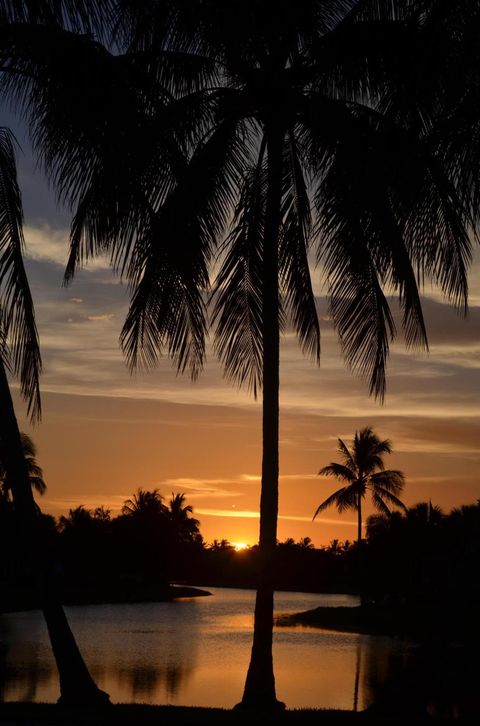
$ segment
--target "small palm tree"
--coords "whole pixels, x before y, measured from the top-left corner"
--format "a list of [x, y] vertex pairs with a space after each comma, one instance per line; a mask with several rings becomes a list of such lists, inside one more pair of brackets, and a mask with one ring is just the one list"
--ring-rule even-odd
[[168, 511], [167, 515], [174, 528], [175, 533], [181, 541], [191, 541], [199, 532], [199, 526], [200, 522], [192, 516], [193, 512], [193, 506], [184, 504], [186, 499], [185, 494], [172, 492], [172, 496], [168, 504]]
[[161, 515], [165, 515], [166, 511], [166, 507], [163, 503], [163, 498], [157, 489], [150, 491], [139, 488], [132, 498], [125, 501], [122, 510], [122, 515], [141, 517], [148, 517]]
[[382, 455], [391, 453], [392, 449], [391, 443], [388, 439], [381, 441], [369, 426], [356, 433], [350, 450], [342, 440], [338, 438], [338, 449], [343, 463], [331, 463], [320, 470], [318, 475], [333, 476], [346, 484], [326, 498], [316, 509], [313, 519], [322, 511], [332, 505], [336, 506], [339, 513], [352, 509], [358, 512], [358, 544], [362, 539], [362, 502], [368, 490], [371, 494], [372, 501], [376, 509], [383, 514], [390, 516], [391, 511], [388, 505], [396, 506], [406, 511], [406, 507], [399, 498], [405, 483], [403, 472], [396, 470], [385, 470]]
[[[43, 495], [46, 490], [46, 485], [43, 476], [43, 472], [41, 468], [37, 463], [36, 458], [37, 451], [32, 439], [26, 433], [21, 433], [21, 443], [29, 478], [32, 488], [36, 490], [39, 494]], [[0, 441], [0, 490], [5, 498], [10, 499], [10, 485], [4, 462], [4, 454]]]

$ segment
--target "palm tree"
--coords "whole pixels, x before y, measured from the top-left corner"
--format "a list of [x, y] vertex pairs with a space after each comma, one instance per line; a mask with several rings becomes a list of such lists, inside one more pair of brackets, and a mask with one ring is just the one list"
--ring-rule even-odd
[[[43, 471], [36, 461], [36, 457], [37, 451], [32, 439], [26, 433], [20, 433], [21, 439], [22, 449], [28, 471], [29, 478], [31, 486], [42, 496], [46, 490], [46, 485], [43, 476]], [[10, 488], [5, 467], [3, 463], [4, 457], [0, 446], [0, 490], [5, 498], [9, 498], [10, 494]]]
[[28, 48], [4, 38], [5, 66], [14, 70], [9, 86], [30, 115], [36, 145], [61, 196], [76, 209], [67, 277], [71, 278], [77, 265], [98, 251], [109, 251], [114, 266], [126, 277], [132, 288], [131, 306], [122, 333], [122, 344], [131, 365], [153, 365], [164, 348], [182, 371], [189, 367], [194, 378], [203, 365], [209, 271], [234, 208], [233, 222], [222, 249], [214, 299], [215, 343], [228, 377], [256, 392], [263, 386], [263, 437], [259, 551], [262, 564], [255, 613], [254, 643], [242, 704], [277, 707], [272, 658], [273, 592], [270, 563], [276, 546], [278, 497], [279, 350], [281, 328], [293, 325], [305, 353], [319, 359], [319, 324], [310, 275], [309, 250], [313, 241], [327, 278], [331, 311], [348, 363], [369, 378], [371, 392], [383, 397], [388, 349], [396, 331], [386, 291], [399, 293], [407, 344], [427, 344], [416, 280], [430, 278], [459, 306], [465, 304], [470, 243], [465, 228], [467, 213], [430, 140], [431, 110], [425, 99], [405, 92], [406, 79], [411, 78], [409, 48], [418, 41], [423, 15], [409, 12], [411, 4], [320, 0], [279, 6], [272, 15], [270, 3], [256, 0], [201, 0], [189, 3], [121, 3], [117, 38], [130, 52], [114, 56], [87, 37], [70, 38], [56, 28], [48, 44], [28, 37]]
[[191, 516], [193, 513], [193, 509], [192, 505], [185, 505], [185, 494], [177, 493], [173, 493], [168, 504], [168, 510], [167, 515], [173, 526], [174, 534], [183, 542], [187, 542], [192, 541], [195, 536], [199, 534], [199, 520]]
[[91, 530], [93, 518], [91, 512], [82, 505], [80, 505], [73, 509], [70, 509], [67, 516], [62, 515], [59, 519], [59, 528], [61, 532], [69, 532], [81, 530]]
[[341, 457], [341, 463], [331, 463], [320, 470], [318, 475], [331, 476], [343, 482], [343, 486], [325, 499], [316, 509], [313, 519], [322, 511], [335, 504], [339, 513], [352, 509], [357, 512], [358, 522], [357, 539], [359, 546], [362, 541], [362, 504], [368, 492], [376, 509], [382, 514], [390, 516], [389, 504], [407, 511], [405, 506], [398, 496], [402, 492], [405, 482], [403, 472], [396, 470], [385, 470], [382, 455], [391, 453], [392, 449], [390, 440], [380, 440], [369, 426], [355, 433], [350, 450], [342, 439], [338, 438], [338, 452]]
[[140, 518], [148, 518], [161, 516], [163, 517], [166, 515], [167, 509], [163, 502], [163, 498], [157, 489], [150, 491], [139, 488], [132, 498], [125, 501], [122, 510], [122, 514], [125, 515]]
[[4, 480], [8, 485], [19, 522], [19, 542], [23, 557], [34, 573], [39, 596], [60, 678], [61, 701], [79, 704], [108, 702], [108, 695], [99, 690], [88, 672], [50, 578], [47, 565], [36, 556], [36, 543], [40, 541], [38, 508], [32, 493], [32, 484], [41, 490], [44, 485], [41, 470], [35, 462], [35, 448], [30, 440], [20, 433], [11, 396], [6, 368], [19, 377], [23, 396], [32, 419], [39, 419], [41, 410], [39, 383], [41, 360], [32, 299], [24, 267], [22, 254], [23, 244], [21, 196], [17, 181], [13, 137], [7, 129], [0, 129], [0, 411], [0, 451]]

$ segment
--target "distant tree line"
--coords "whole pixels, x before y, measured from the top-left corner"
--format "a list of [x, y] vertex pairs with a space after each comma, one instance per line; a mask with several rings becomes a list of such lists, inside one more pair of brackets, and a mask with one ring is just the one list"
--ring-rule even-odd
[[[65, 602], [120, 601], [151, 600], [167, 598], [170, 581], [209, 586], [254, 587], [260, 565], [257, 545], [238, 553], [227, 539], [205, 543], [200, 531], [200, 524], [183, 494], [173, 494], [167, 502], [158, 490], [148, 491], [140, 489], [124, 505], [118, 517], [102, 506], [92, 510], [79, 506], [57, 520], [50, 515], [41, 515], [42, 544], [37, 556], [51, 559], [54, 579]], [[476, 575], [480, 562], [480, 503], [463, 506], [446, 514], [430, 503], [422, 503], [404, 511], [373, 515], [367, 519], [366, 538], [360, 543], [333, 539], [328, 546], [316, 548], [308, 536], [296, 542], [291, 538], [278, 543], [272, 567], [275, 588], [324, 592], [363, 592], [370, 601], [380, 604], [434, 604], [437, 609], [464, 602], [478, 603], [480, 593]], [[4, 490], [0, 502], [0, 546], [7, 555], [0, 560], [0, 608], [5, 609], [33, 605], [28, 573], [14, 555], [17, 527], [14, 507]], [[362, 557], [361, 577], [359, 567], [360, 549]]]

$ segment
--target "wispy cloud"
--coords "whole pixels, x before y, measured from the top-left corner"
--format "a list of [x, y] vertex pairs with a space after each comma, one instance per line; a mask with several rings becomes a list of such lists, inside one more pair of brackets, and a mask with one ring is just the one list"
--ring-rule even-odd
[[[68, 497], [56, 498], [47, 497], [48, 505], [48, 511], [52, 511], [54, 514], [63, 513], [81, 506], [91, 510], [101, 506], [111, 510], [115, 514], [119, 513], [125, 501], [131, 497], [131, 494], [126, 494], [116, 495], [109, 493], [95, 495], [89, 494], [84, 496], [80, 495]], [[38, 502], [41, 509], [46, 509], [42, 504], [41, 498]]]
[[165, 486], [187, 491], [190, 499], [200, 496], [217, 497], [235, 497], [242, 496], [243, 492], [224, 488], [227, 484], [238, 485], [239, 481], [238, 478], [228, 479], [208, 479], [186, 478], [173, 478], [163, 480], [157, 484], [164, 489]]
[[[306, 473], [279, 474], [279, 480], [288, 481], [307, 480], [316, 478], [316, 474]], [[261, 481], [261, 475], [243, 474], [239, 477], [242, 482], [247, 483], [257, 483]]]
[[[24, 225], [24, 232], [26, 247], [26, 256], [37, 261], [44, 261], [65, 267], [68, 259], [69, 251], [69, 229], [56, 229], [47, 224], [40, 226]], [[101, 256], [88, 262], [89, 269], [103, 269], [109, 267], [107, 259]]]
[[[223, 517], [243, 518], [248, 519], [259, 519], [260, 515], [258, 511], [250, 510], [199, 508], [195, 510], [197, 514], [206, 516]], [[356, 526], [357, 522], [340, 519], [316, 518], [313, 523], [320, 524], [331, 524], [343, 526]], [[292, 515], [279, 515], [277, 519], [281, 520], [312, 523], [311, 517]]]
[[99, 314], [97, 315], [91, 315], [87, 316], [87, 319], [91, 321], [109, 321], [116, 316], [113, 315], [115, 314]]

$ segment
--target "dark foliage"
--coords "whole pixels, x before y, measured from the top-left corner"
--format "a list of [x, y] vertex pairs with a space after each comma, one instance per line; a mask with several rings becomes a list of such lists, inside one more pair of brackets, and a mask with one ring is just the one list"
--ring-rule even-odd
[[434, 611], [447, 607], [454, 607], [456, 603], [469, 604], [477, 609], [480, 596], [480, 584], [476, 575], [480, 564], [480, 502], [454, 509], [447, 515], [430, 503], [423, 503], [411, 508], [404, 514], [394, 513], [389, 517], [378, 515], [370, 517], [367, 524], [366, 586], [372, 599], [412, 603], [423, 603]]
[[[187, 527], [178, 524], [178, 518], [172, 516], [172, 504], [180, 494], [165, 504], [158, 493], [139, 490], [117, 518], [101, 507], [91, 511], [79, 506], [57, 522], [50, 515], [42, 515], [42, 555], [53, 560], [55, 580], [65, 600], [70, 602], [155, 600], [168, 597], [167, 584], [172, 581], [207, 586], [255, 587], [260, 565], [258, 546], [239, 552], [225, 539], [205, 545], [197, 521], [186, 511]], [[374, 515], [368, 519], [366, 540], [363, 546], [364, 563], [362, 576], [366, 601], [381, 607], [421, 608], [423, 613], [462, 609], [469, 618], [480, 601], [480, 586], [475, 575], [480, 565], [480, 503], [462, 506], [445, 516], [438, 507], [423, 502], [403, 513], [393, 512], [390, 516]], [[314, 548], [308, 537], [296, 542], [292, 538], [278, 543], [272, 565], [272, 577], [276, 589], [319, 592], [358, 592], [358, 545], [333, 539], [327, 547]], [[14, 556], [1, 559], [0, 580], [3, 584], [0, 608], [18, 605], [26, 590], [26, 574]], [[0, 498], [0, 546], [10, 553], [17, 529], [13, 505], [5, 498]], [[133, 512], [126, 509], [135, 501], [141, 505]], [[150, 499], [158, 508], [143, 506]], [[182, 510], [189, 509], [182, 498]]]

